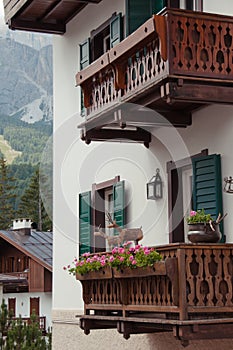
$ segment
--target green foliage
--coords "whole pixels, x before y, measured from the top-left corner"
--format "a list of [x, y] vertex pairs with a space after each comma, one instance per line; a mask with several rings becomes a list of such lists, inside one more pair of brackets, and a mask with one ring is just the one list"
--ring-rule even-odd
[[211, 214], [206, 214], [204, 210], [205, 209], [200, 209], [202, 210], [194, 211], [193, 210], [190, 212], [190, 216], [186, 219], [188, 224], [205, 223], [210, 223], [208, 222], [213, 221], [213, 217], [212, 219]]
[[36, 168], [37, 167], [30, 164], [24, 163], [20, 163], [22, 164], [12, 164], [8, 165], [9, 172], [10, 176], [14, 177], [15, 181], [14, 182], [15, 187], [14, 192], [15, 196], [14, 200], [11, 200], [12, 206], [13, 206], [16, 213], [19, 205], [20, 199], [23, 196], [24, 192], [29, 185], [32, 177], [35, 172]]
[[23, 127], [18, 128], [12, 127], [6, 127], [4, 130], [4, 137], [9, 143], [14, 150], [22, 152], [21, 156], [16, 158], [13, 162], [15, 164], [25, 163], [38, 164], [40, 161], [42, 153], [46, 145], [47, 139], [48, 141], [48, 136], [41, 132], [37, 130], [29, 128]]
[[0, 159], [0, 228], [2, 229], [6, 229], [10, 227], [11, 225], [12, 218], [14, 217], [14, 209], [15, 193], [15, 189], [14, 178], [10, 175], [8, 167], [6, 163], [6, 159], [5, 161], [3, 157], [1, 158]]
[[51, 334], [49, 331], [47, 335], [43, 335], [42, 330], [40, 330], [37, 316], [34, 314], [31, 315], [29, 324], [25, 322], [20, 315], [19, 318], [13, 320], [7, 309], [4, 299], [1, 306], [0, 315], [1, 328], [0, 341], [0, 349], [3, 350], [52, 350], [51, 338]]
[[11, 315], [9, 315], [7, 308], [7, 306], [4, 299], [3, 298], [2, 303], [0, 309], [0, 348], [1, 350], [4, 349], [5, 339], [6, 336], [8, 331], [11, 326], [12, 322], [12, 318]]
[[[12, 164], [8, 165], [9, 176], [14, 176], [14, 189], [10, 192], [14, 194], [14, 197], [10, 198], [9, 202], [14, 211], [17, 212], [21, 198], [30, 185], [31, 179], [41, 159], [41, 157], [48, 140], [52, 133], [52, 123], [45, 123], [44, 121], [40, 121], [33, 124], [29, 124], [22, 121], [16, 116], [12, 117], [0, 115], [0, 132], [8, 142], [13, 149], [20, 151], [22, 155], [15, 158]], [[51, 228], [51, 221], [46, 215], [43, 220], [47, 222], [45, 226]], [[50, 189], [48, 194], [52, 199], [52, 189]], [[27, 216], [21, 211], [23, 217]], [[14, 218], [13, 214], [10, 219]], [[0, 158], [1, 156], [1, 150], [0, 152]], [[51, 178], [49, 182], [52, 182]], [[4, 228], [0, 226], [1, 229]]]
[[25, 191], [19, 202], [18, 215], [20, 217], [27, 217], [38, 224], [38, 229], [42, 231], [42, 230], [46, 231], [52, 229], [52, 223], [46, 212], [41, 198], [40, 191], [40, 184], [39, 169], [37, 168], [35, 172], [30, 181], [29, 185]]

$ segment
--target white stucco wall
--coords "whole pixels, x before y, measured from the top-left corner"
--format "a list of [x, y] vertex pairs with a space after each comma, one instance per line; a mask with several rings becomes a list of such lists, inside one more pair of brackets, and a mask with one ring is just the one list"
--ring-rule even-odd
[[22, 317], [30, 317], [30, 298], [40, 298], [40, 316], [46, 316], [46, 329], [48, 329], [48, 327], [52, 328], [52, 293], [4, 293], [3, 296], [4, 299], [6, 304], [8, 303], [8, 299], [11, 298], [16, 298], [16, 316], [17, 318], [20, 314]]
[[220, 14], [229, 15], [229, 16], [233, 15], [233, 2], [230, 0], [225, 0], [221, 1], [215, 0], [208, 1], [210, 0], [203, 0], [203, 11], [208, 12], [216, 13]]
[[[157, 128], [152, 130], [152, 140], [149, 150], [138, 144], [112, 143], [92, 143], [88, 145], [80, 141], [77, 126], [82, 120], [79, 116], [79, 88], [75, 88], [75, 75], [79, 69], [78, 44], [88, 37], [90, 29], [95, 29], [115, 12], [117, 7], [118, 11], [124, 12], [124, 0], [116, 1], [103, 0], [98, 6], [89, 5], [75, 18], [67, 26], [67, 31], [65, 35], [54, 39], [54, 100], [55, 104], [54, 117], [54, 268], [53, 273], [54, 279], [53, 286], [54, 338], [54, 349], [63, 349], [68, 340], [72, 343], [68, 349], [76, 349], [75, 345], [74, 332], [79, 336], [78, 326], [71, 325], [77, 321], [74, 315], [82, 313], [81, 285], [62, 268], [70, 263], [77, 254], [78, 238], [78, 193], [90, 190], [92, 183], [99, 183], [119, 175], [126, 183], [127, 204], [129, 204], [129, 227], [143, 226], [144, 235], [143, 244], [154, 245], [168, 243], [167, 177], [166, 170], [166, 162], [170, 160], [175, 161], [197, 153], [208, 147], [209, 154], [218, 153], [222, 155], [222, 178], [233, 174], [232, 140], [233, 122], [233, 110], [231, 106], [216, 105], [208, 107], [194, 113], [192, 126], [185, 129], [165, 128]], [[146, 201], [146, 183], [155, 173], [156, 168], [160, 168], [162, 178], [164, 182], [164, 198], [159, 201]], [[105, 349], [111, 338], [118, 347], [118, 339], [114, 332], [114, 339], [112, 331], [103, 331], [101, 337], [97, 338], [80, 337], [79, 349], [87, 349], [85, 343], [88, 342], [88, 349]], [[146, 344], [146, 349], [169, 349], [168, 345], [164, 344], [159, 334], [158, 338], [141, 336], [139, 341], [134, 337], [127, 343], [120, 342], [122, 350], [130, 348], [138, 342], [138, 350], [142, 344]], [[233, 2], [229, 0], [220, 1], [212, 0], [204, 2], [204, 10], [211, 12], [233, 14]], [[229, 214], [224, 223], [227, 242], [233, 242], [233, 233], [231, 229], [233, 222], [233, 216]], [[230, 214], [233, 203], [233, 196], [223, 193], [224, 211]], [[211, 343], [199, 343], [189, 349], [215, 349]], [[180, 345], [169, 334], [168, 338], [171, 349], [181, 349]], [[229, 349], [229, 343], [220, 347], [223, 349]], [[105, 342], [99, 342], [104, 336]], [[111, 349], [116, 348], [115, 344]]]

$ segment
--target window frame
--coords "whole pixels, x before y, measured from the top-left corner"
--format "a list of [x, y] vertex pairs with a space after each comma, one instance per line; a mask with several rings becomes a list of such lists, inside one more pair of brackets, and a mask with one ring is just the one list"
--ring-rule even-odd
[[[208, 149], [204, 149], [199, 153], [192, 156], [180, 160], [176, 162], [172, 161], [167, 162], [168, 186], [168, 208], [169, 230], [169, 243], [181, 242], [185, 242], [184, 224], [183, 211], [183, 185], [178, 191], [178, 184], [182, 184], [182, 172], [188, 169], [192, 164], [191, 159], [204, 156], [208, 156]], [[174, 222], [177, 217], [182, 218], [178, 224]], [[173, 211], [175, 207], [176, 212]], [[176, 202], [176, 207], [174, 206]]]
[[[96, 229], [100, 224], [102, 228], [105, 228], [105, 212], [103, 207], [104, 201], [105, 192], [110, 190], [111, 188], [113, 191], [113, 187], [116, 183], [120, 182], [120, 175], [118, 175], [114, 178], [100, 183], [96, 183], [92, 184], [91, 197], [91, 204], [92, 202], [91, 208], [92, 214], [91, 216], [92, 220], [91, 224], [92, 228], [91, 235], [91, 247], [93, 247], [93, 252], [101, 252], [105, 250], [106, 250], [106, 240], [102, 237], [93, 235]], [[100, 205], [101, 206], [100, 210], [97, 210], [96, 209], [97, 205], [99, 209]], [[97, 202], [99, 198], [103, 199], [97, 203]]]
[[[92, 62], [99, 58], [100, 56], [106, 52], [105, 50], [104, 52], [104, 39], [106, 39], [109, 35], [109, 40], [110, 38], [110, 25], [113, 19], [114, 20], [118, 16], [117, 12], [114, 12], [110, 18], [109, 18], [103, 23], [98, 27], [90, 32], [90, 56], [91, 60], [90, 61]], [[95, 43], [96, 38], [101, 35], [102, 33], [103, 35], [103, 40], [102, 45], [103, 43], [102, 53], [100, 54], [96, 54]], [[110, 41], [110, 45], [111, 47], [111, 43]]]

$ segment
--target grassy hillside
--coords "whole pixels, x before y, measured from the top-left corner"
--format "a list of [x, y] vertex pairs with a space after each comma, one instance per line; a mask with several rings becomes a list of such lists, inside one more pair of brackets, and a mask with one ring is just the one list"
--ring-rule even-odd
[[6, 158], [9, 170], [11, 174], [14, 178], [16, 187], [15, 192], [16, 197], [14, 207], [17, 210], [20, 199], [25, 190], [28, 186], [36, 168], [40, 162], [43, 151], [52, 132], [52, 125], [44, 122], [41, 122], [30, 124], [24, 122], [15, 117], [0, 116], [0, 155], [3, 154], [4, 158]]
[[17, 157], [22, 155], [22, 152], [18, 151], [15, 151], [4, 138], [3, 135], [0, 135], [0, 150], [6, 160], [7, 160], [7, 164], [11, 164], [14, 160]]

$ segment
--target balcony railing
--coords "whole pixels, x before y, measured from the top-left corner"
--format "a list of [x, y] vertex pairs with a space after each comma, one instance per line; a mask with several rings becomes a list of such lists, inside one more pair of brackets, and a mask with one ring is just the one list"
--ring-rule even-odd
[[[39, 329], [43, 332], [41, 333], [46, 334], [46, 316], [39, 316], [38, 319], [38, 323]], [[21, 317], [22, 322], [27, 325], [30, 324], [31, 320], [31, 318], [29, 317]], [[19, 319], [16, 317], [11, 318], [14, 320], [15, 320]]]
[[81, 319], [81, 327], [87, 335], [93, 329], [116, 328], [127, 340], [131, 334], [166, 331], [173, 331], [174, 335], [185, 345], [189, 340], [198, 339], [223, 338], [233, 338], [232, 330], [233, 322], [233, 244], [170, 244], [156, 249], [164, 256], [163, 266], [155, 267], [154, 272], [137, 275], [137, 269], [131, 271], [131, 275], [107, 275], [103, 278], [82, 280], [85, 311]]
[[[232, 40], [233, 32], [233, 17], [190, 11], [167, 9], [160, 15], [155, 15], [129, 36], [83, 70], [77, 73], [76, 78], [77, 85], [81, 86], [84, 96], [84, 101], [86, 120], [80, 126], [85, 134], [89, 129], [99, 129], [104, 126], [115, 125], [122, 126], [122, 113], [120, 118], [117, 111], [122, 108], [122, 104], [131, 103], [142, 105], [158, 112], [174, 125], [179, 126], [186, 126], [191, 124], [191, 112], [195, 109], [210, 103], [232, 103], [233, 62], [231, 57], [233, 46]], [[145, 113], [141, 113], [131, 124], [139, 126], [159, 122], [152, 117], [145, 121]], [[130, 124], [126, 117], [123, 121], [123, 126]]]

